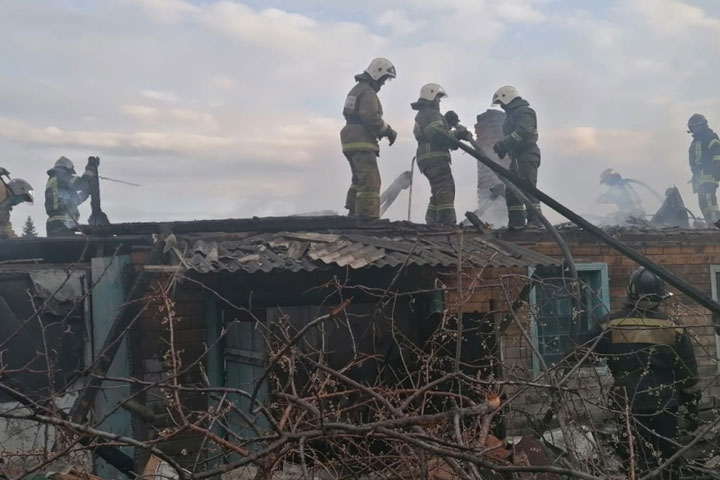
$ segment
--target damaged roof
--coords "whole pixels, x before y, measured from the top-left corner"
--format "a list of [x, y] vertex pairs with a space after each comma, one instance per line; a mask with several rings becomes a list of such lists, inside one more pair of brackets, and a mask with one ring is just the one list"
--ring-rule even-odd
[[466, 266], [523, 267], [560, 264], [557, 260], [505, 241], [487, 238], [474, 231], [441, 230], [425, 228], [413, 231], [404, 225], [398, 228], [389, 228], [385, 230], [302, 231], [266, 232], [249, 232], [223, 235], [189, 234], [168, 237], [166, 251], [172, 251], [176, 264], [202, 274], [241, 271], [251, 273], [277, 270], [298, 271], [312, 271], [329, 267], [348, 267], [354, 269], [369, 267], [383, 268], [410, 265], [433, 267], [457, 267], [459, 256]]
[[5, 240], [0, 253], [0, 263], [19, 261], [44, 263], [89, 261], [91, 256], [127, 253], [139, 248], [147, 249], [160, 238], [165, 244], [166, 262], [197, 273], [290, 271], [294, 272], [343, 267], [352, 269], [398, 267], [404, 264], [425, 267], [457, 267], [459, 257], [466, 266], [520, 267], [560, 264], [558, 260], [532, 251], [509, 241], [498, 239], [493, 235], [484, 235], [474, 228], [434, 227], [407, 222], [365, 221], [345, 216], [299, 217], [263, 217], [262, 218], [116, 224], [98, 228], [82, 227], [86, 236]]

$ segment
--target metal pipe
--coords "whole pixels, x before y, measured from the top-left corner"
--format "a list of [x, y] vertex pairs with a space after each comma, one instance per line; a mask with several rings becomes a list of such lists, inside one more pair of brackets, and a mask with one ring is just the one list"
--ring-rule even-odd
[[443, 132], [448, 141], [472, 156], [492, 170], [500, 177], [511, 182], [525, 193], [538, 199], [592, 235], [598, 238], [610, 247], [644, 267], [713, 313], [712, 319], [716, 333], [720, 335], [720, 304], [675, 275], [665, 268], [657, 264], [622, 242], [612, 237], [577, 214], [514, 173], [509, 171], [467, 145], [458, 141], [452, 136]]

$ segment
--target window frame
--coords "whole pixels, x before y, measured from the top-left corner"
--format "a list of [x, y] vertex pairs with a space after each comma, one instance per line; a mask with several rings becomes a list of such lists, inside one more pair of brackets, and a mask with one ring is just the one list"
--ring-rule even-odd
[[[716, 302], [718, 299], [718, 286], [717, 277], [720, 272], [720, 265], [716, 264], [710, 264], [709, 268], [711, 284], [711, 293], [712, 297]], [[714, 334], [715, 340], [716, 354], [716, 358], [720, 358], [720, 336], [716, 333]], [[720, 373], [720, 361], [717, 364], [717, 372]]]
[[[602, 305], [605, 309], [605, 314], [610, 313], [610, 294], [609, 271], [608, 264], [604, 262], [585, 262], [574, 264], [578, 272], [599, 272], [601, 288], [599, 297]], [[531, 320], [530, 325], [532, 345], [532, 370], [537, 375], [542, 374], [542, 364], [540, 360], [539, 345], [539, 332], [538, 327], [536, 290], [533, 286], [530, 291], [528, 299], [531, 306]], [[581, 368], [585, 369], [592, 368], [599, 374], [607, 373], [607, 366], [599, 364]], [[531, 277], [534, 273], [535, 269], [531, 266], [528, 273]], [[718, 269], [720, 272], [720, 265]]]

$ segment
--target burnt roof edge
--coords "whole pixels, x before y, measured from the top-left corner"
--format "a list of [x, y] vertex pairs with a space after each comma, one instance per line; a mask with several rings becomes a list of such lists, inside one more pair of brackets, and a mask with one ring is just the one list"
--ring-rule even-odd
[[99, 249], [103, 248], [103, 255], [110, 256], [117, 252], [123, 254], [129, 253], [133, 247], [142, 246], [150, 246], [154, 243], [152, 236], [129, 236], [93, 237], [77, 235], [65, 237], [47, 237], [17, 238], [0, 240], [0, 264], [28, 262], [26, 263], [43, 263], [66, 264], [88, 262], [90, 258], [97, 256]]

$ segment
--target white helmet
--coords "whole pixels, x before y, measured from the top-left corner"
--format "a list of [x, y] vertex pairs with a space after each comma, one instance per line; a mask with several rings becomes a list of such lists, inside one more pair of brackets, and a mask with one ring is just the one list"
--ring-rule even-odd
[[493, 96], [492, 104], [499, 104], [502, 106], [507, 105], [520, 96], [520, 95], [515, 87], [507, 85], [502, 87], [497, 90]]
[[420, 92], [419, 99], [424, 99], [429, 101], [433, 101], [437, 98], [447, 96], [447, 94], [443, 87], [436, 83], [428, 83], [421, 88]]
[[382, 77], [387, 76], [391, 78], [396, 78], [396, 70], [393, 64], [389, 60], [385, 58], [380, 57], [372, 60], [369, 65], [365, 70], [365, 71], [373, 80], [377, 81], [381, 79]]

